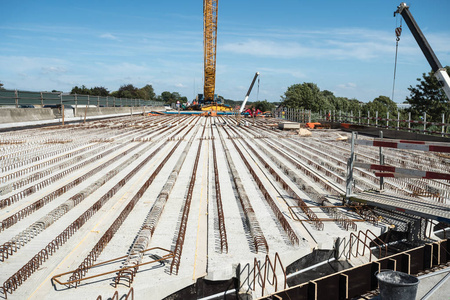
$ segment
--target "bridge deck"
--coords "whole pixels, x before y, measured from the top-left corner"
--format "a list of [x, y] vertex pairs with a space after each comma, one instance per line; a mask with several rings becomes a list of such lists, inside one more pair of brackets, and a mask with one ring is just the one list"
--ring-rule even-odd
[[388, 193], [368, 192], [363, 192], [352, 195], [349, 200], [370, 205], [390, 210], [398, 211], [442, 222], [450, 223], [450, 205], [433, 201], [429, 201], [416, 198], [396, 195]]

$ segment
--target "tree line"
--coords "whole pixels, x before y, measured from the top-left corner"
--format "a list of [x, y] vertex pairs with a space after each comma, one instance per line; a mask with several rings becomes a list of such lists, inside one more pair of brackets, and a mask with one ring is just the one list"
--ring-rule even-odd
[[[344, 97], [337, 97], [331, 91], [325, 90], [320, 90], [318, 86], [314, 83], [306, 83], [290, 85], [282, 97], [280, 107], [311, 110], [313, 112], [323, 112], [334, 111], [353, 112], [354, 115], [361, 113], [361, 116], [375, 116], [377, 111], [379, 117], [386, 117], [388, 112], [392, 116], [396, 116], [398, 112], [397, 104], [388, 97], [381, 95], [368, 103], [364, 103], [355, 99], [351, 99]], [[426, 112], [428, 121], [442, 122], [442, 114], [446, 115], [446, 122], [450, 122], [450, 102], [447, 98], [433, 72], [422, 73], [422, 78], [417, 78], [418, 84], [413, 87], [412, 85], [408, 88], [410, 94], [403, 103], [411, 105], [409, 108], [404, 109], [405, 112], [410, 112], [413, 118], [421, 117]], [[446, 66], [447, 73], [450, 75], [450, 67]]]
[[71, 89], [71, 94], [90, 95], [95, 96], [102, 96], [104, 97], [109, 96], [119, 98], [141, 99], [145, 100], [160, 101], [169, 104], [175, 103], [178, 101], [184, 103], [188, 101], [187, 97], [181, 95], [177, 92], [173, 92], [165, 91], [160, 94], [162, 95], [156, 95], [152, 86], [148, 84], [141, 88], [137, 88], [132, 84], [126, 84], [121, 86], [117, 91], [109, 92], [107, 88], [103, 87], [97, 87], [87, 88], [84, 84], [80, 87], [76, 86]]
[[[314, 112], [321, 112], [335, 111], [352, 112], [355, 116], [360, 112], [362, 116], [375, 116], [376, 111], [380, 117], [386, 117], [388, 111], [392, 116], [397, 114], [398, 110], [397, 104], [388, 97], [381, 95], [368, 103], [364, 103], [354, 98], [350, 99], [346, 97], [337, 97], [331, 91], [325, 90], [321, 90], [315, 83], [305, 82], [304, 83], [291, 85], [281, 97], [281, 103], [268, 102], [267, 100], [261, 101], [248, 102], [248, 106], [265, 111], [271, 110], [277, 106], [296, 109], [305, 109]], [[450, 123], [450, 102], [441, 88], [440, 84], [432, 72], [422, 74], [422, 78], [417, 78], [418, 83], [414, 86], [410, 85], [409, 90], [410, 94], [403, 103], [411, 105], [402, 111], [406, 112], [410, 112], [412, 117], [416, 119], [426, 113], [428, 121], [441, 122], [443, 113], [446, 117], [445, 123]], [[84, 85], [80, 87], [76, 86], [72, 88], [71, 94], [77, 94], [97, 96], [110, 96], [118, 98], [125, 98], [161, 101], [167, 104], [172, 104], [178, 102], [185, 103], [189, 100], [177, 92], [164, 91], [160, 95], [156, 95], [152, 86], [148, 84], [141, 88], [138, 88], [131, 84], [124, 84], [116, 91], [110, 92], [107, 88], [99, 86], [88, 88]], [[243, 104], [242, 102], [224, 98], [219, 95], [219, 99], [233, 107]], [[450, 75], [450, 66], [446, 66], [447, 73]], [[4, 89], [4, 85], [0, 81], [0, 89]]]

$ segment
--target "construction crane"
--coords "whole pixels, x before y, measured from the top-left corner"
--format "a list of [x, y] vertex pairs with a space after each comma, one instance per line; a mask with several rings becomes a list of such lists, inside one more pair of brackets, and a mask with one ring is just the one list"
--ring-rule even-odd
[[198, 104], [190, 106], [187, 110], [216, 111], [232, 111], [231, 106], [222, 103], [218, 103], [215, 91], [216, 59], [217, 39], [218, 6], [218, 0], [203, 0], [204, 26], [204, 90], [203, 94], [198, 94], [197, 99]]
[[215, 102], [215, 85], [216, 63], [217, 30], [218, 10], [218, 0], [204, 0], [203, 4], [204, 18], [204, 99], [205, 103], [210, 103]]
[[430, 65], [435, 76], [438, 80], [449, 100], [450, 100], [450, 78], [446, 71], [442, 66], [428, 42], [414, 19], [410, 11], [409, 12], [409, 7], [406, 3], [402, 2], [394, 13], [394, 15], [399, 14], [402, 16], [427, 60]]

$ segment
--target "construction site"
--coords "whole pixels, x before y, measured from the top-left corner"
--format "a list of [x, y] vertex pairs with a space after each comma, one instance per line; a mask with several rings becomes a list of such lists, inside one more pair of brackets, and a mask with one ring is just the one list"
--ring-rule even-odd
[[[1, 266], [2, 296], [14, 299], [50, 299], [55, 297], [93, 299], [100, 295], [108, 300], [117, 290], [120, 297], [132, 288], [138, 298], [151, 294], [153, 299], [188, 299], [186, 295], [170, 297], [201, 279], [212, 282], [210, 289], [217, 293], [229, 291], [232, 299], [237, 291], [259, 297], [315, 279], [305, 272], [295, 273], [305, 267], [334, 258], [335, 262], [326, 266], [337, 271], [354, 266], [371, 264], [379, 259], [414, 248], [432, 247], [428, 268], [415, 260], [397, 262], [397, 269], [414, 267], [419, 271], [446, 264], [450, 257], [444, 229], [450, 221], [450, 189], [448, 180], [413, 178], [385, 178], [383, 192], [379, 192], [381, 179], [368, 169], [354, 167], [353, 197], [346, 202], [347, 162], [351, 154], [350, 135], [339, 130], [287, 131], [278, 128], [276, 119], [257, 119], [248, 126], [239, 126], [234, 117], [162, 116], [128, 116], [64, 126], [54, 126], [1, 133], [2, 160], [1, 195]], [[383, 153], [387, 166], [448, 174], [450, 159], [445, 153], [450, 146], [441, 146], [444, 153], [403, 149], [385, 148]], [[376, 165], [379, 160], [379, 147], [355, 145], [358, 163]], [[191, 299], [205, 297], [208, 291], [195, 291]], [[358, 137], [359, 142], [373, 142], [372, 138]]]
[[[362, 124], [353, 125], [326, 118], [311, 123], [311, 112], [300, 111], [280, 117], [274, 113], [246, 116], [242, 114], [259, 73], [254, 77], [239, 111], [218, 102], [215, 86], [218, 0], [204, 0], [204, 91], [189, 110], [166, 112], [164, 106], [132, 104], [108, 107], [101, 105], [82, 105], [64, 102], [62, 94], [47, 108], [40, 92], [41, 107], [19, 107], [19, 92], [1, 98], [16, 104], [1, 108], [0, 129], [0, 299], [319, 299], [380, 299], [384, 299], [382, 274], [389, 270], [408, 277], [393, 286], [402, 288], [403, 297], [427, 299], [446, 299], [450, 290], [446, 281], [450, 276], [450, 140], [444, 133], [444, 121], [441, 135], [413, 134], [377, 124], [374, 129]], [[450, 79], [426, 42], [424, 53], [447, 92]], [[411, 20], [408, 7], [402, 3], [395, 12]], [[394, 294], [392, 283], [387, 293]]]

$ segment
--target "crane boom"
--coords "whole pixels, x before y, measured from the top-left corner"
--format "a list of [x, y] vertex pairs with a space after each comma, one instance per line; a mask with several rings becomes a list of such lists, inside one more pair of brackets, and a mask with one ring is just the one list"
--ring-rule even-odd
[[428, 42], [417, 24], [410, 11], [409, 12], [409, 7], [406, 3], [402, 2], [394, 13], [394, 17], [398, 13], [402, 16], [409, 28], [415, 39], [422, 51], [431, 67], [433, 71], [435, 76], [441, 84], [443, 89], [449, 100], [450, 100], [450, 78], [446, 71], [442, 66]]
[[242, 113], [245, 107], [247, 101], [251, 92], [253, 87], [256, 80], [259, 75], [259, 72], [256, 72], [254, 77], [252, 81], [248, 91], [243, 102], [239, 111], [241, 113]]
[[206, 102], [214, 102], [215, 86], [216, 62], [216, 54], [217, 32], [218, 4], [218, 0], [204, 0], [204, 69], [204, 97]]

